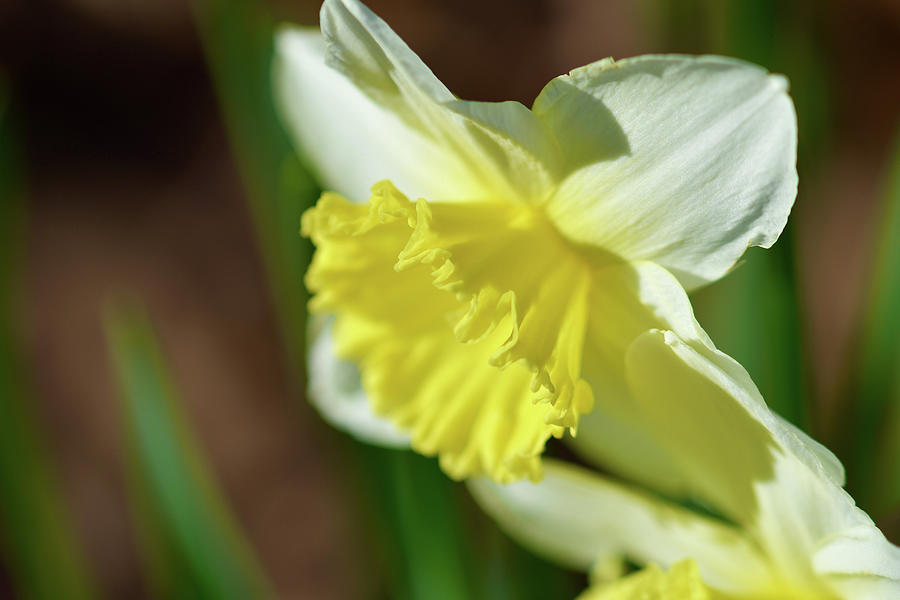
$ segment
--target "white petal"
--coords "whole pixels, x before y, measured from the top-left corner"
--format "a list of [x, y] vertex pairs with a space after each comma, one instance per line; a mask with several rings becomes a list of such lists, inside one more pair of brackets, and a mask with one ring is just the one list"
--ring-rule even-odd
[[615, 264], [595, 272], [592, 281], [591, 316], [589, 333], [586, 337], [583, 372], [594, 391], [595, 410], [581, 418], [578, 436], [569, 443], [582, 457], [629, 480], [670, 495], [683, 495], [685, 488], [682, 476], [664, 449], [648, 431], [625, 380], [625, 354], [632, 342], [645, 331], [656, 328], [678, 331], [682, 338], [712, 346], [711, 341], [695, 320], [690, 302], [684, 290], [669, 272], [654, 263]]
[[[559, 162], [558, 149], [552, 136], [538, 118], [525, 107], [515, 102], [491, 103], [469, 103], [457, 100], [387, 24], [357, 0], [325, 0], [321, 13], [321, 27], [327, 41], [327, 62], [343, 73], [374, 101], [397, 116], [412, 128], [452, 151], [465, 165], [469, 176], [482, 186], [481, 198], [491, 196], [495, 199], [532, 201], [545, 195], [555, 181], [555, 169]], [[464, 197], [432, 197], [428, 200], [468, 199]]]
[[313, 317], [310, 321], [308, 362], [309, 372], [308, 396], [310, 401], [329, 424], [351, 435], [361, 441], [385, 447], [409, 448], [409, 435], [399, 429], [390, 421], [374, 413], [361, 386], [359, 373], [354, 364], [335, 358], [331, 333], [331, 319]]
[[815, 554], [814, 565], [819, 574], [827, 577], [832, 588], [845, 598], [900, 598], [900, 548], [889, 543], [874, 525], [863, 523], [852, 529], [848, 529], [831, 539]]
[[705, 582], [723, 591], [755, 592], [761, 595], [773, 580], [766, 563], [752, 543], [734, 528], [567, 464], [549, 459], [545, 462], [545, 478], [539, 483], [524, 482], [501, 486], [485, 479], [469, 480], [469, 487], [476, 500], [511, 536], [535, 551], [572, 568], [587, 570], [597, 561], [605, 561], [618, 554], [643, 565], [652, 561], [666, 568], [684, 558], [692, 558], [698, 563]]
[[626, 394], [618, 394], [615, 399], [617, 403], [611, 407], [604, 400], [605, 396], [600, 397], [593, 411], [580, 418], [577, 436], [565, 438], [566, 443], [581, 459], [592, 465], [665, 494], [676, 497], [686, 495], [682, 475], [667, 453], [640, 424], [639, 411], [630, 410], [630, 397]]
[[753, 522], [758, 510], [755, 484], [775, 478], [776, 457], [782, 454], [789, 455], [818, 477], [832, 483], [833, 470], [822, 465], [820, 457], [826, 450], [818, 445], [814, 448], [805, 447], [805, 440], [783, 426], [783, 421], [769, 410], [746, 371], [730, 357], [705, 345], [684, 343], [674, 332], [650, 331], [637, 338], [626, 355], [626, 370], [629, 386], [641, 411], [648, 430], [669, 453], [680, 469], [694, 494], [743, 525]]
[[852, 498], [831, 480], [814, 471], [791, 454], [778, 451], [776, 455], [774, 478], [756, 485], [759, 513], [750, 529], [764, 551], [779, 568], [786, 588], [802, 589], [813, 595], [844, 598], [883, 597], [858, 593], [852, 590], [875, 589], [891, 589], [900, 593], [900, 549], [890, 544], [865, 513], [856, 507]]
[[836, 458], [829, 451], [796, 430], [766, 408], [750, 378], [737, 362], [705, 345], [687, 345], [671, 332], [646, 332], [631, 346], [626, 361], [628, 380], [649, 431], [666, 451], [696, 496], [737, 521], [778, 568], [781, 587], [824, 596], [842, 592], [847, 585], [884, 587], [886, 579], [900, 575], [900, 551], [888, 542], [839, 484], [843, 472]]
[[416, 131], [390, 111], [376, 104], [345, 77], [325, 64], [325, 42], [317, 30], [284, 27], [277, 34], [273, 77], [280, 115], [290, 134], [296, 148], [316, 173], [322, 186], [357, 202], [368, 201], [372, 184], [388, 178], [399, 188], [412, 197], [442, 198], [468, 197], [482, 193], [458, 159], [445, 148]]
[[823, 573], [850, 575], [870, 575], [893, 580], [896, 584], [900, 584], [900, 548], [889, 543], [881, 532], [869, 522], [863, 522], [855, 527], [844, 530], [821, 547], [815, 557], [816, 568]]
[[797, 456], [810, 456], [809, 462], [813, 469], [822, 472], [836, 487], [843, 487], [846, 481], [845, 470], [839, 459], [826, 447], [811, 437], [806, 433], [776, 413], [773, 413], [781, 425], [783, 431], [782, 440]]
[[630, 259], [650, 259], [668, 268], [689, 288], [721, 277], [750, 245], [770, 247], [783, 229], [796, 193], [796, 122], [785, 79], [748, 63], [717, 57], [672, 56], [644, 56], [617, 62], [603, 61], [577, 69], [550, 82], [535, 101], [534, 110], [556, 134], [571, 173], [548, 204], [549, 215], [565, 234], [580, 242], [598, 245]]

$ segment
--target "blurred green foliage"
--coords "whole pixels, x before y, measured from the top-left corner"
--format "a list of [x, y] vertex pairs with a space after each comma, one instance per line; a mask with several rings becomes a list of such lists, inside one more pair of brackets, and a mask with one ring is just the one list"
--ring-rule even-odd
[[272, 592], [251, 552], [239, 532], [208, 469], [188, 426], [146, 317], [140, 309], [122, 305], [110, 310], [107, 321], [108, 344], [121, 390], [123, 425], [127, 441], [127, 472], [135, 518], [150, 574], [158, 597], [229, 599], [270, 598]]
[[547, 598], [572, 598], [585, 586], [583, 576], [556, 567], [516, 545], [474, 504], [465, 487], [449, 480], [440, 469], [436, 459], [422, 457], [409, 451], [385, 449], [354, 442], [354, 459], [364, 501], [373, 518], [373, 545], [381, 549], [382, 570], [388, 575], [386, 597], [407, 600], [436, 600], [466, 598], [477, 600], [543, 600]]
[[872, 258], [871, 280], [862, 325], [855, 377], [848, 391], [848, 406], [853, 425], [845, 430], [853, 437], [844, 440], [850, 460], [848, 477], [862, 507], [869, 507], [876, 517], [900, 508], [900, 135], [898, 135], [892, 159], [886, 169], [885, 188]]
[[251, 0], [193, 0], [195, 21], [206, 52], [207, 62], [214, 81], [236, 164], [245, 186], [249, 209], [255, 224], [257, 239], [269, 281], [288, 356], [290, 371], [298, 374], [298, 384], [303, 380], [306, 331], [305, 306], [308, 296], [301, 280], [311, 255], [311, 244], [299, 235], [300, 216], [318, 197], [318, 188], [293, 151], [288, 138], [276, 115], [271, 80], [271, 63], [273, 52], [273, 19], [264, 4]]
[[447, 600], [472, 596], [464, 563], [463, 525], [455, 500], [453, 484], [438, 470], [436, 462], [402, 450], [391, 450], [356, 444], [359, 475], [367, 507], [373, 518], [374, 543], [385, 552], [383, 565], [388, 576], [389, 597], [404, 600], [422, 599]]
[[21, 266], [23, 251], [25, 181], [10, 109], [8, 93], [0, 78], [0, 241], [0, 387], [0, 539], [18, 597], [31, 599], [90, 598], [94, 596], [93, 586], [87, 573], [81, 551], [75, 541], [41, 436], [35, 423], [35, 412], [23, 375], [25, 369], [18, 353], [14, 314], [21, 289]]

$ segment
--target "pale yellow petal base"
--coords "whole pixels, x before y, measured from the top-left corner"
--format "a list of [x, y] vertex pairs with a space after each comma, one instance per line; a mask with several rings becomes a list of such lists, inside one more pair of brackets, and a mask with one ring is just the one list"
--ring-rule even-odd
[[412, 447], [423, 454], [438, 455], [445, 471], [454, 478], [482, 475], [501, 481], [540, 477], [539, 457], [548, 438], [576, 428], [578, 417], [593, 407], [592, 391], [581, 377], [581, 360], [588, 313], [590, 268], [531, 207], [507, 203], [411, 203], [387, 181], [375, 185], [369, 206], [353, 204], [334, 194], [325, 194], [316, 207], [304, 214], [303, 231], [318, 247], [306, 281], [315, 296], [310, 305], [312, 312], [336, 314], [334, 334], [337, 355], [359, 364], [364, 388], [375, 410], [411, 432]]
[[666, 573], [652, 563], [640, 571], [614, 582], [595, 585], [579, 596], [577, 600], [719, 600], [723, 597], [714, 593], [703, 583], [696, 563], [690, 560], [685, 560], [673, 565]]

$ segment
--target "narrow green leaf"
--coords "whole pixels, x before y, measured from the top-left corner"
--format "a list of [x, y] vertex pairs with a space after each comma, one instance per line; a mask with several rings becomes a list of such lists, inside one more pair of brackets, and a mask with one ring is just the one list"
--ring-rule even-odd
[[311, 246], [299, 234], [300, 219], [303, 211], [315, 202], [320, 190], [296, 156], [275, 112], [271, 79], [271, 64], [274, 51], [273, 23], [264, 3], [247, 0], [194, 0], [194, 13], [229, 135], [233, 154], [245, 185], [249, 208], [254, 220], [257, 236], [293, 371], [303, 374], [307, 294], [301, 280], [311, 254]]
[[[888, 407], [886, 407], [885, 423], [882, 430], [879, 447], [876, 453], [877, 462], [872, 487], [875, 491], [875, 496], [872, 501], [873, 513], [879, 518], [879, 524], [893, 542], [900, 542], [900, 390], [900, 375], [894, 379]], [[899, 360], [894, 372], [900, 371], [900, 362]], [[884, 526], [891, 523], [890, 528]]]
[[360, 496], [371, 519], [375, 523], [373, 544], [378, 548], [378, 565], [387, 577], [389, 597], [405, 600], [468, 598], [475, 600], [543, 600], [547, 598], [573, 598], [585, 585], [585, 576], [564, 570], [520, 547], [507, 536], [476, 506], [465, 488], [449, 480], [440, 470], [436, 460], [420, 456], [408, 451], [382, 449], [353, 442], [354, 458], [359, 468]]
[[877, 514], [900, 506], [900, 397], [900, 288], [900, 137], [888, 169], [881, 217], [878, 221], [880, 228], [872, 264], [872, 272], [866, 312], [864, 317], [855, 388], [849, 399], [854, 413], [854, 426], [848, 429], [852, 434], [851, 453], [853, 461], [850, 480], [859, 502]]
[[142, 539], [160, 596], [220, 599], [268, 598], [272, 595], [259, 567], [230, 514], [185, 421], [179, 401], [171, 384], [146, 316], [138, 309], [119, 306], [108, 314], [107, 326], [108, 343], [121, 390], [123, 419], [128, 442], [128, 475]]
[[641, 0], [638, 4], [647, 34], [653, 38], [657, 48], [663, 51], [694, 54], [709, 52], [710, 47], [716, 45], [716, 36], [722, 33], [722, 23], [724, 19], [725, 2], [709, 2], [705, 0]]
[[15, 343], [14, 318], [14, 300], [19, 298], [21, 247], [24, 219], [21, 201], [24, 196], [22, 165], [18, 156], [12, 122], [8, 114], [6, 90], [0, 86], [0, 254], [0, 514], [2, 519], [3, 547], [19, 595], [24, 598], [89, 598], [94, 596], [81, 553], [75, 542], [59, 492], [53, 479], [47, 453], [35, 424], [26, 388], [21, 379], [22, 365]]
[[23, 367], [16, 345], [14, 326], [14, 301], [18, 299], [21, 282], [20, 271], [24, 217], [22, 206], [24, 186], [12, 123], [8, 113], [6, 90], [0, 84], [0, 537], [4, 554], [18, 597], [34, 599], [89, 598], [94, 596], [93, 587], [85, 570], [84, 559], [76, 543], [58, 490], [52, 475], [48, 455], [36, 425], [27, 390], [21, 378]]
[[565, 570], [521, 547], [499, 529], [495, 522], [481, 512], [480, 508], [473, 506], [468, 533], [470, 547], [476, 551], [468, 557], [476, 579], [477, 589], [473, 597], [485, 600], [544, 600], [548, 598], [574, 598], [587, 586], [586, 575]]
[[785, 3], [774, 0], [731, 0], [721, 3], [716, 0], [703, 0], [709, 5], [721, 5], [724, 9], [723, 32], [718, 37], [720, 44], [707, 50], [734, 56], [760, 64], [771, 71], [786, 74], [791, 84], [791, 94], [798, 116], [799, 154], [798, 159], [802, 182], [820, 167], [823, 156], [827, 155], [830, 132], [831, 93], [828, 83], [828, 65], [823, 47], [823, 14], [810, 2]]
[[463, 525], [453, 485], [442, 473], [434, 460], [425, 458], [408, 451], [383, 449], [354, 442], [354, 457], [359, 469], [359, 478], [365, 509], [374, 520], [375, 544], [380, 552], [391, 598], [406, 600], [447, 600], [472, 597], [471, 586], [464, 562], [467, 551], [462, 535]]

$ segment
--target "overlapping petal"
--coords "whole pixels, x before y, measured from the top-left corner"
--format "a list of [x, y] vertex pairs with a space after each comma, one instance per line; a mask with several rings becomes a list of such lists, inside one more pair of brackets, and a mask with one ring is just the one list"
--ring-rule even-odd
[[[780, 588], [785, 597], [805, 597], [810, 594], [849, 596], [846, 587], [870, 585], [900, 595], [900, 550], [890, 544], [841, 487], [841, 473], [832, 454], [768, 411], [746, 372], [734, 360], [706, 346], [689, 345], [672, 333], [657, 331], [641, 335], [627, 352], [626, 365], [630, 385], [643, 412], [647, 427], [685, 474], [694, 495], [735, 520], [778, 568]], [[846, 544], [837, 540], [856, 540]]]
[[773, 579], [772, 568], [753, 541], [738, 528], [694, 512], [572, 465], [547, 459], [545, 463], [545, 478], [539, 483], [522, 482], [504, 486], [482, 479], [468, 481], [470, 490], [483, 509], [516, 539], [536, 552], [572, 568], [588, 570], [596, 563], [622, 557], [641, 564], [654, 563], [667, 567], [687, 558], [695, 560], [706, 583], [723, 591], [732, 591], [760, 598], [774, 597], [770, 584]]
[[813, 556], [813, 567], [816, 573], [828, 581], [831, 588], [845, 598], [894, 598], [900, 593], [900, 548], [889, 543], [880, 531], [872, 523], [862, 523], [856, 526], [844, 530], [825, 541]]
[[[457, 99], [389, 26], [357, 0], [325, 0], [321, 12], [321, 27], [326, 40], [328, 64], [344, 74], [376, 103], [405, 122], [412, 128], [449, 150], [465, 163], [470, 175], [481, 183], [483, 194], [479, 199], [488, 197], [510, 201], [525, 201], [543, 198], [557, 179], [559, 167], [559, 148], [541, 121], [524, 106], [516, 102], [488, 103], [469, 103]], [[430, 200], [447, 201], [448, 197], [428, 196]]]
[[656, 441], [667, 450], [686, 480], [690, 494], [712, 505], [735, 521], [745, 523], [753, 520], [757, 513], [755, 483], [774, 478], [774, 454], [777, 442], [769, 426], [774, 419], [761, 399], [751, 394], [714, 366], [699, 352], [670, 332], [654, 331], [642, 335], [631, 345], [626, 358], [626, 374], [644, 425]]
[[685, 487], [682, 475], [666, 451], [648, 432], [642, 421], [641, 411], [634, 401], [625, 377], [625, 353], [634, 339], [649, 329], [677, 330], [682, 338], [712, 347], [712, 342], [696, 322], [687, 294], [672, 274], [656, 264], [644, 261], [633, 263], [614, 263], [596, 270], [593, 276], [590, 301], [591, 315], [585, 346], [584, 375], [596, 394], [595, 410], [581, 419], [580, 436], [568, 442], [582, 457], [601, 468], [627, 477], [633, 481], [672, 495], [684, 495]]
[[[852, 498], [823, 472], [810, 467], [788, 452], [776, 455], [775, 478], [758, 484], [756, 492], [760, 509], [757, 519], [749, 525], [760, 544], [785, 573], [785, 578], [801, 589], [818, 589], [821, 596], [833, 595], [842, 598], [890, 598], [900, 594], [900, 549], [890, 543], [865, 513], [856, 506]], [[859, 591], [867, 588], [884, 590], [883, 595], [868, 595]]]
[[673, 332], [651, 331], [640, 336], [630, 347], [626, 357], [626, 374], [645, 427], [679, 465], [693, 494], [739, 522], [753, 522], [757, 515], [759, 490], [764, 481], [788, 481], [775, 475], [782, 457], [789, 457], [802, 471], [811, 473], [824, 484], [839, 490], [841, 472], [839, 462], [829, 451], [770, 411], [746, 371], [735, 361], [723, 353], [702, 344], [689, 344]]
[[372, 100], [343, 75], [325, 64], [325, 43], [320, 33], [310, 29], [284, 27], [278, 33], [273, 71], [280, 113], [295, 144], [310, 166], [314, 168], [323, 187], [358, 202], [365, 202], [374, 183], [382, 179], [390, 179], [408, 194], [433, 198], [475, 198], [483, 193], [480, 183], [471, 176], [466, 166], [452, 150], [416, 130], [396, 114]]
[[749, 245], [770, 247], [783, 229], [796, 193], [796, 126], [793, 106], [786, 92], [787, 80], [746, 62], [719, 57], [669, 56], [642, 56], [615, 62], [606, 60], [582, 67], [551, 81], [536, 99], [533, 110], [555, 134], [565, 154], [564, 172], [569, 173], [546, 206], [549, 215], [564, 234], [577, 241], [600, 246], [632, 260], [652, 260], [670, 269], [688, 288], [717, 279], [729, 270]]

